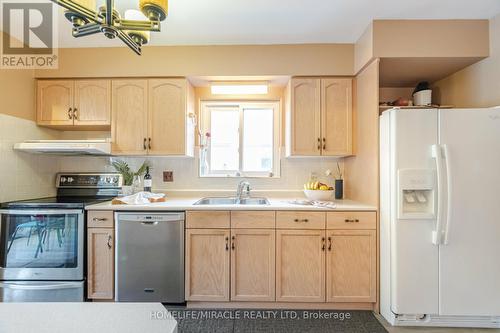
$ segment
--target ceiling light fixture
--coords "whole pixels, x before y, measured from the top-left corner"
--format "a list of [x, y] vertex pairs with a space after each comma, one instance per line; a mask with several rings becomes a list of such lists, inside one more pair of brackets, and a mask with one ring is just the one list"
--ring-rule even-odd
[[72, 35], [75, 37], [83, 37], [101, 32], [107, 37], [111, 39], [118, 38], [122, 41], [137, 54], [141, 56], [141, 46], [149, 42], [151, 31], [156, 32], [160, 32], [160, 22], [166, 18], [168, 11], [168, 0], [139, 0], [139, 10], [126, 10], [123, 20], [119, 13], [114, 7], [114, 0], [106, 0], [106, 4], [100, 7], [96, 11], [96, 0], [50, 0], [53, 2], [66, 9], [65, 16], [73, 25]]
[[260, 83], [239, 83], [233, 82], [233, 83], [211, 82], [211, 93], [215, 95], [245, 95], [264, 94], [268, 94], [268, 84], [259, 82]]

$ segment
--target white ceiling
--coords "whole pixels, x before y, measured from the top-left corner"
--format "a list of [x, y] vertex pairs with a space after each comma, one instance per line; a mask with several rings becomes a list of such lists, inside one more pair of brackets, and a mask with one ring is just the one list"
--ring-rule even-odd
[[[500, 12], [500, 0], [169, 0], [169, 15], [162, 25], [162, 32], [152, 34], [152, 45], [203, 45], [226, 44], [283, 44], [306, 43], [352, 43], [356, 41], [367, 26], [374, 19], [488, 19]], [[118, 46], [123, 45], [118, 41], [111, 41], [100, 35], [83, 37], [78, 39], [71, 37], [71, 25], [64, 17], [61, 10], [59, 21], [60, 47], [73, 47]], [[137, 8], [138, 0], [115, 0], [115, 5], [122, 15], [125, 9]]]

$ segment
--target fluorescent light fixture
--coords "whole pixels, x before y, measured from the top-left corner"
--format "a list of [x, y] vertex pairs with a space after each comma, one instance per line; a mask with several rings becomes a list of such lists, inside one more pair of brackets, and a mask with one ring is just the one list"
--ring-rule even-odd
[[211, 93], [215, 95], [245, 95], [264, 94], [268, 94], [268, 84], [260, 82], [258, 83], [231, 83], [215, 82], [211, 84]]

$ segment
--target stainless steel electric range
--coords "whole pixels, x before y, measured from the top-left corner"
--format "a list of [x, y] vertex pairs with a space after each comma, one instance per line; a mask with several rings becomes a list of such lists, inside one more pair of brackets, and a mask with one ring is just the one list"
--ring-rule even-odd
[[122, 184], [122, 175], [114, 173], [61, 173], [56, 176], [57, 197], [10, 202], [0, 204], [0, 302], [43, 302], [52, 301], [57, 302], [68, 301], [75, 302], [84, 300], [84, 291], [85, 271], [84, 267], [85, 233], [85, 206], [110, 199], [118, 195]]

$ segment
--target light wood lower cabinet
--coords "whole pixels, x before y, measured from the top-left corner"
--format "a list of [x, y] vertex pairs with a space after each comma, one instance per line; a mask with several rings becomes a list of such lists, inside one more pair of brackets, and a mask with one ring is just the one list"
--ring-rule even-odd
[[87, 271], [88, 299], [103, 299], [112, 300], [114, 297], [114, 228], [87, 228]]
[[186, 267], [186, 283], [185, 290], [186, 300], [195, 301], [229, 301], [230, 256], [229, 243], [230, 233], [229, 229], [186, 229], [186, 259], [185, 263]]
[[233, 229], [231, 232], [231, 300], [238, 301], [275, 301], [275, 230], [265, 229]]
[[375, 230], [328, 230], [327, 233], [327, 295], [326, 302], [376, 302], [376, 234]]
[[276, 300], [280, 302], [325, 302], [325, 230], [276, 230], [277, 239], [276, 254]]

